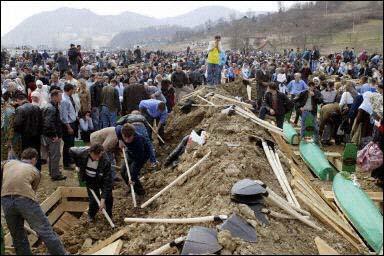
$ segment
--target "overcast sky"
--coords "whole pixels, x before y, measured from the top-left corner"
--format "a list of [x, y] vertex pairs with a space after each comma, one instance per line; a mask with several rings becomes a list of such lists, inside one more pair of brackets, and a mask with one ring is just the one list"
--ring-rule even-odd
[[[61, 7], [82, 8], [86, 8], [100, 15], [116, 15], [126, 11], [132, 11], [144, 15], [158, 18], [171, 17], [183, 14], [200, 7], [205, 6], [218, 5], [228, 7], [236, 10], [245, 12], [250, 9], [254, 11], [277, 11], [277, 2], [263, 1], [176, 1], [125, 1], [121, 2], [117, 1], [104, 1], [100, 2], [86, 1], [1, 1], [1, 34], [2, 36], [15, 27], [25, 19], [33, 15], [41, 12], [54, 10]], [[284, 1], [284, 6], [289, 8], [295, 1]]]

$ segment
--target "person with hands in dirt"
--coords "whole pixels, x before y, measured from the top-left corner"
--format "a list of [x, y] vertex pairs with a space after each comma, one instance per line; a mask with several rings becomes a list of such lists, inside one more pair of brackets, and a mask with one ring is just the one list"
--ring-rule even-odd
[[[80, 180], [86, 183], [89, 200], [88, 220], [92, 223], [93, 222], [98, 211], [105, 209], [109, 216], [112, 218], [113, 197], [112, 194], [112, 182], [111, 161], [105, 152], [103, 146], [100, 144], [93, 144], [89, 147], [74, 147], [70, 148], [70, 153], [74, 160], [76, 165], [79, 169], [80, 173], [79, 174]], [[90, 189], [92, 189], [100, 200], [100, 207], [97, 203]]]
[[[136, 132], [135, 127], [131, 124], [127, 123], [122, 126], [120, 125], [116, 126], [115, 130], [119, 141], [119, 146], [122, 150], [124, 147], [129, 167], [129, 169], [134, 188], [135, 193], [139, 195], [144, 195], [145, 191], [142, 185], [139, 180], [140, 172], [144, 165], [148, 160], [150, 156], [150, 146], [147, 140], [143, 136]], [[121, 168], [121, 175], [127, 185], [129, 181], [128, 178], [127, 169], [124, 161]]]

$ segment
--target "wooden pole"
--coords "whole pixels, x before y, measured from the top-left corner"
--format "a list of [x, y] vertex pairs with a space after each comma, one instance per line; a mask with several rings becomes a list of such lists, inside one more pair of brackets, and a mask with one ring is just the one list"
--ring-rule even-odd
[[281, 164], [279, 156], [277, 152], [275, 152], [275, 158], [280, 171], [281, 177], [295, 205], [299, 208], [300, 208], [300, 205], [293, 192], [291, 186], [290, 186], [287, 178]]
[[[108, 221], [112, 228], [115, 228], [115, 226], [110, 217], [104, 208], [103, 207], [102, 211], [105, 217]], [[93, 190], [89, 188], [89, 189], [91, 192], [93, 196], [99, 207], [100, 207], [100, 202], [98, 198]]]
[[165, 192], [175, 185], [177, 182], [190, 173], [199, 165], [208, 158], [208, 157], [211, 153], [211, 151], [208, 152], [210, 153], [208, 153], [194, 165], [189, 169], [178, 177], [172, 182], [151, 198], [141, 205], [141, 208], [143, 208], [150, 204], [152, 202]]
[[290, 196], [277, 170], [277, 168], [276, 164], [272, 158], [271, 152], [270, 151], [265, 141], [263, 139], [262, 144], [263, 148], [266, 156], [271, 167], [284, 193], [289, 203], [293, 204], [293, 201]]
[[161, 142], [165, 144], [165, 142], [164, 141], [154, 128], [150, 125], [148, 121], [146, 121], [148, 125], [151, 129], [161, 141]]
[[180, 237], [171, 242], [166, 244], [155, 250], [145, 255], [164, 255], [170, 248], [175, 246], [183, 242], [186, 238], [187, 237], [183, 236], [181, 237]]
[[137, 204], [135, 194], [134, 187], [132, 183], [130, 172], [130, 171], [127, 159], [126, 157], [125, 148], [122, 149], [125, 163], [127, 171], [128, 178], [128, 182], [130, 186], [131, 190], [132, 198], [135, 209], [137, 206]]
[[289, 206], [289, 204], [284, 204], [279, 200], [272, 194], [269, 194], [267, 198], [270, 201], [284, 210], [289, 214], [309, 226], [318, 230], [318, 231], [322, 231], [322, 228], [317, 226], [315, 223], [305, 218]]
[[203, 217], [187, 218], [124, 218], [124, 222], [129, 223], [163, 223], [182, 224], [194, 223], [211, 222], [217, 220], [225, 220], [229, 217], [226, 215], [219, 215], [217, 216], [207, 216]]

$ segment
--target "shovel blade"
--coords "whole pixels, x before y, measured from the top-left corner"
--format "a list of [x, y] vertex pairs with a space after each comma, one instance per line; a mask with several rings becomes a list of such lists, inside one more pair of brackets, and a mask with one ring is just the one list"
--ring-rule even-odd
[[253, 180], [248, 179], [244, 179], [235, 183], [232, 188], [231, 193], [232, 195], [241, 196], [248, 196], [263, 195], [267, 193], [266, 189], [264, 187], [257, 183]]
[[244, 219], [236, 214], [232, 214], [219, 228], [222, 230], [228, 230], [234, 238], [235, 237], [236, 237], [244, 240], [248, 242], [256, 242], [257, 240], [256, 232], [255, 228]]
[[216, 253], [222, 249], [222, 246], [218, 243], [217, 232], [215, 229], [197, 226], [191, 228], [186, 239], [182, 250], [181, 255], [185, 255], [208, 254], [212, 254]]

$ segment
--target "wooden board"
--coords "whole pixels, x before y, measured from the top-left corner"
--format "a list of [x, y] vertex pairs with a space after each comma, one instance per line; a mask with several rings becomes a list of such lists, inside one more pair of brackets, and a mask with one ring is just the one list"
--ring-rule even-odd
[[123, 228], [108, 238], [104, 240], [99, 242], [86, 252], [85, 251], [84, 255], [89, 255], [94, 253], [97, 252], [113, 242], [118, 239], [125, 234], [128, 230], [127, 228]]
[[73, 197], [88, 198], [88, 194], [86, 188], [84, 187], [61, 187], [61, 196], [64, 198]]
[[44, 213], [48, 212], [57, 202], [59, 202], [62, 197], [61, 194], [61, 189], [60, 187], [56, 189], [48, 198], [43, 201], [40, 205]]
[[[324, 152], [324, 153], [327, 157], [334, 158], [339, 158], [343, 156], [340, 153], [336, 152]], [[298, 151], [293, 151], [296, 156], [300, 156], [300, 152]]]
[[331, 227], [338, 233], [348, 241], [359, 251], [361, 250], [361, 249], [358, 242], [354, 239], [353, 239], [342, 230], [330, 219], [325, 215], [322, 213], [307, 200], [302, 194], [298, 193], [297, 198], [305, 205], [309, 208], [311, 213], [321, 221]]
[[316, 245], [319, 252], [319, 255], [339, 255], [339, 253], [327, 244], [324, 240], [319, 237], [316, 237], [315, 240]]
[[88, 202], [71, 201], [67, 201], [67, 202], [62, 203], [64, 212], [65, 211], [72, 212], [83, 212], [87, 211], [89, 204]]
[[[366, 194], [374, 201], [379, 202], [383, 202], [383, 192], [379, 192], [365, 191]], [[333, 201], [335, 196], [333, 191], [329, 191], [323, 190], [323, 192], [328, 201], [329, 200]]]
[[91, 255], [119, 255], [121, 249], [123, 245], [123, 241], [120, 239], [115, 242], [94, 253]]
[[67, 212], [65, 212], [62, 216], [56, 223], [54, 226], [55, 227], [59, 229], [63, 232], [66, 232], [70, 230], [71, 228], [72, 227], [78, 223], [79, 223], [79, 219], [78, 219], [71, 214]]

